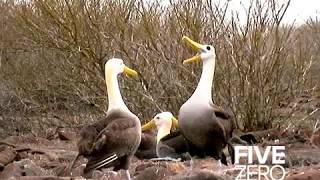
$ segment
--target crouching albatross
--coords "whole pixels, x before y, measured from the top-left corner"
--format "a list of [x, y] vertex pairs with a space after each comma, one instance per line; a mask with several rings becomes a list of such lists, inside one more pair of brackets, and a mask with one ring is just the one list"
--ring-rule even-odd
[[148, 159], [157, 158], [156, 149], [157, 144], [156, 139], [157, 133], [155, 129], [144, 130], [143, 126], [142, 125], [141, 141], [139, 146], [135, 154], [135, 156], [139, 159]]
[[199, 157], [209, 156], [213, 157], [227, 166], [227, 161], [223, 150], [227, 145], [232, 162], [234, 164], [234, 158], [233, 147], [229, 141], [235, 128], [235, 123], [230, 115], [220, 107], [214, 104], [212, 100], [212, 84], [214, 75], [216, 55], [214, 47], [210, 45], [203, 45], [196, 42], [185, 36], [181, 39], [191, 46], [192, 49], [198, 51], [198, 54], [189, 59], [183, 61], [183, 64], [185, 64], [197, 61], [202, 61], [203, 68], [199, 83], [196, 89], [192, 95], [181, 107], [179, 111], [179, 127], [181, 132], [188, 141], [189, 151], [192, 156], [196, 155]]
[[137, 72], [127, 67], [121, 59], [114, 58], [109, 60], [105, 64], [105, 78], [107, 87], [108, 99], [108, 109], [105, 117], [101, 120], [82, 129], [81, 133], [81, 137], [78, 143], [79, 155], [82, 155], [88, 159], [84, 172], [84, 177], [92, 177], [92, 170], [98, 170], [102, 168], [114, 167], [114, 171], [125, 169], [127, 178], [130, 179], [130, 175], [128, 170], [131, 158], [136, 151], [140, 143], [141, 137], [141, 125], [137, 116], [135, 115], [128, 109], [123, 100], [120, 92], [117, 78], [118, 74], [123, 73], [127, 75], [137, 76]]
[[174, 161], [185, 160], [189, 159], [189, 157], [187, 153], [186, 155], [187, 149], [187, 143], [185, 139], [180, 133], [178, 129], [174, 130], [176, 131], [171, 131], [171, 129], [176, 128], [178, 128], [178, 121], [173, 115], [171, 112], [163, 112], [158, 114], [151, 120], [146, 124], [142, 126], [142, 131], [148, 130], [150, 129], [157, 128], [156, 145], [156, 147], [151, 147], [156, 149], [156, 155], [158, 158], [151, 159], [154, 160], [167, 160]]

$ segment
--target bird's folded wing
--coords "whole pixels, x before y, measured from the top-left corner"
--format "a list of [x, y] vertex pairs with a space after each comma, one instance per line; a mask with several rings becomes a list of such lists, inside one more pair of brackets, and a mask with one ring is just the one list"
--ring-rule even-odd
[[138, 138], [136, 134], [137, 124], [133, 121], [129, 120], [126, 118], [118, 118], [110, 123], [109, 125], [100, 132], [95, 141], [92, 148], [92, 152], [86, 166], [86, 170], [98, 169], [104, 167], [110, 167], [115, 165], [114, 161], [123, 156], [126, 155], [130, 152], [137, 142]]
[[214, 104], [210, 104], [213, 109], [215, 113], [215, 117], [216, 116], [223, 119], [228, 119], [232, 117], [231, 113], [228, 112], [224, 109]]
[[132, 146], [137, 140], [137, 125], [134, 120], [133, 122], [131, 119], [125, 118], [117, 118], [117, 119], [113, 121], [105, 128], [101, 131], [97, 137], [93, 146], [94, 151], [96, 152], [108, 150], [117, 150], [121, 149], [125, 150]]

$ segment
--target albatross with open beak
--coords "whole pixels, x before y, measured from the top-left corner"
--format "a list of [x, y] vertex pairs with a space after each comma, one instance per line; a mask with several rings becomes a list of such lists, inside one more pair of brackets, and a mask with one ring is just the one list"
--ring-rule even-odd
[[185, 36], [181, 39], [186, 42], [190, 47], [198, 52], [198, 54], [189, 59], [183, 61], [183, 65], [197, 61], [202, 62], [203, 67], [201, 77], [196, 89], [190, 98], [181, 106], [178, 117], [180, 130], [188, 142], [190, 154], [200, 156], [198, 157], [211, 156], [227, 165], [227, 161], [223, 149], [228, 145], [229, 154], [231, 155], [232, 163], [234, 162], [233, 151], [233, 147], [229, 141], [235, 128], [235, 123], [228, 113], [220, 107], [214, 104], [212, 100], [212, 84], [214, 75], [216, 56], [214, 47], [210, 45], [203, 45], [196, 42]]

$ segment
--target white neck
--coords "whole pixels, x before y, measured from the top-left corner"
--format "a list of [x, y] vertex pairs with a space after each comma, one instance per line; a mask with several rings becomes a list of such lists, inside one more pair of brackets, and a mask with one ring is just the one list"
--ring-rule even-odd
[[105, 73], [106, 85], [107, 85], [108, 101], [109, 105], [108, 106], [108, 111], [112, 110], [113, 109], [120, 109], [124, 111], [130, 111], [125, 104], [122, 98], [117, 78], [117, 74], [112, 71], [107, 72], [109, 73]]
[[203, 62], [203, 68], [200, 80], [196, 89], [192, 96], [191, 95], [190, 99], [196, 98], [197, 99], [199, 99], [199, 98], [208, 100], [212, 102], [212, 84], [214, 75], [215, 67], [215, 59], [213, 58], [211, 58], [204, 61]]
[[171, 129], [171, 125], [165, 125], [161, 126], [159, 129], [158, 127], [157, 139], [157, 143], [159, 143], [162, 138], [169, 134], [170, 134]]

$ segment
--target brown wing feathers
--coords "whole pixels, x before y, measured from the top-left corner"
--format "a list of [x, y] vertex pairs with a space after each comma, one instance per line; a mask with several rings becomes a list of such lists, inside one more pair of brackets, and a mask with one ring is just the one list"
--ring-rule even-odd
[[148, 159], [155, 158], [157, 157], [156, 150], [157, 143], [156, 140], [156, 136], [157, 134], [155, 130], [154, 129], [152, 130], [144, 131], [141, 135], [141, 142], [139, 146], [137, 152], [136, 150], [135, 156], [140, 159]]
[[225, 110], [214, 104], [210, 105], [213, 107], [215, 114], [218, 118], [219, 122], [219, 124], [224, 130], [226, 140], [229, 154], [231, 158], [232, 163], [234, 163], [234, 148], [230, 141], [230, 139], [233, 135], [233, 132], [236, 127], [236, 125], [233, 116], [229, 113], [225, 111]]
[[[88, 162], [84, 171], [85, 174], [95, 169], [99, 169], [103, 167], [107, 168], [108, 167], [117, 166], [121, 165], [121, 162], [126, 162], [126, 160], [122, 157], [126, 158], [132, 155], [134, 149], [134, 145], [137, 141], [136, 136], [131, 135], [136, 132], [137, 125], [134, 121], [124, 115], [117, 113], [110, 113], [105, 119], [94, 124], [86, 127], [82, 130], [81, 134], [81, 138], [79, 142], [78, 141], [79, 154], [88, 157]], [[127, 166], [124, 163], [123, 166]]]
[[82, 129], [80, 133], [80, 139], [77, 144], [79, 153], [79, 155], [87, 155], [91, 153], [93, 145], [98, 135], [105, 127], [107, 123], [107, 119], [105, 118], [104, 118], [93, 124], [87, 126]]

